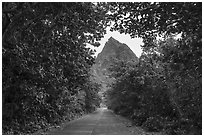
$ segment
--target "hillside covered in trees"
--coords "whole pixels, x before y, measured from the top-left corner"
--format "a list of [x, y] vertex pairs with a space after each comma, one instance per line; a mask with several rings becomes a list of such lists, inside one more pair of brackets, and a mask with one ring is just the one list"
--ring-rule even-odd
[[[114, 79], [106, 92], [107, 106], [116, 113], [130, 118], [136, 125], [140, 126], [149, 131], [161, 131], [167, 134], [202, 134], [202, 3], [184, 2], [158, 3], [137, 2], [115, 3], [93, 3], [87, 2], [65, 3], [50, 3], [4, 2], [2, 5], [2, 130], [3, 134], [31, 134], [39, 130], [60, 124], [63, 120], [70, 120], [77, 116], [94, 111], [101, 103], [101, 97], [98, 93], [101, 89], [101, 84], [93, 79], [93, 66], [100, 62], [93, 57], [94, 51], [86, 47], [87, 43], [97, 47], [101, 45], [97, 42], [104, 36], [107, 27], [112, 23], [111, 30], [122, 33], [129, 34], [132, 38], [137, 37], [143, 38], [143, 53], [140, 58], [133, 57], [133, 61], [127, 61], [120, 59], [125, 57], [124, 53], [110, 64], [106, 61], [104, 66], [108, 65], [109, 78]], [[111, 38], [109, 42], [118, 42]], [[124, 51], [125, 46], [121, 46], [121, 51]], [[175, 36], [182, 35], [179, 39]]]
[[101, 85], [100, 91], [99, 92], [102, 98], [102, 105], [106, 105], [104, 103], [107, 101], [105, 97], [106, 92], [108, 89], [109, 88], [108, 85], [114, 81], [114, 78], [110, 77], [109, 78], [110, 74], [109, 68], [114, 64], [116, 60], [121, 60], [127, 62], [129, 61], [137, 63], [138, 62], [138, 58], [137, 57], [131, 49], [125, 44], [120, 42], [112, 37], [111, 36], [105, 44], [102, 51], [100, 52], [96, 58], [95, 62], [91, 69], [94, 81], [95, 81]]

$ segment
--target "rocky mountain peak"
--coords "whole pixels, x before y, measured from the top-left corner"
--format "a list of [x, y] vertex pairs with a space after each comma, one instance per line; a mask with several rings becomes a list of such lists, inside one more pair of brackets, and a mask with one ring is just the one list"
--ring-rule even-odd
[[131, 49], [125, 44], [120, 42], [112, 37], [110, 37], [107, 42], [106, 42], [102, 51], [98, 55], [96, 59], [95, 63], [92, 67], [93, 80], [101, 84], [102, 86], [100, 93], [101, 94], [105, 93], [107, 91], [108, 87], [107, 85], [113, 82], [113, 79], [108, 76], [110, 72], [109, 73], [108, 69], [115, 61], [116, 60], [130, 61], [134, 61], [136, 63], [138, 62], [138, 58], [137, 57]]
[[128, 61], [133, 60], [138, 60], [137, 56], [134, 53], [126, 44], [122, 43], [121, 43], [117, 40], [112, 37], [110, 37], [107, 42], [106, 42], [104, 47], [101, 53], [99, 53], [96, 59], [96, 63], [102, 65], [104, 61], [107, 62], [111, 63], [111, 61], [114, 57], [116, 59]]

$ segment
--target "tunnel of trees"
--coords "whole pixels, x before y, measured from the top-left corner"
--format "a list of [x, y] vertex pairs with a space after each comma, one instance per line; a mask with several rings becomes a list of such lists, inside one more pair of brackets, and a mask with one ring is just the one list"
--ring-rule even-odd
[[[129, 62], [117, 61], [110, 67], [111, 76], [116, 79], [107, 92], [106, 97], [108, 100], [106, 105], [117, 113], [128, 117], [132, 119], [134, 123], [150, 131], [164, 131], [168, 134], [202, 134], [202, 3], [148, 3], [144, 2], [140, 3], [92, 3], [88, 2], [82, 3], [2, 3], [2, 111], [2, 128], [3, 134], [29, 134], [53, 125], [56, 125], [65, 120], [70, 120], [77, 116], [94, 111], [99, 105], [101, 101], [98, 91], [100, 90], [100, 84], [94, 82], [91, 78], [90, 69], [94, 62], [93, 51], [85, 46], [87, 42], [94, 46], [99, 46], [98, 41], [102, 38], [105, 33], [106, 28], [112, 21], [113, 25], [111, 30], [118, 31], [121, 33], [130, 34], [131, 37], [139, 37], [143, 38], [143, 53], [137, 64]], [[180, 33], [180, 38], [174, 37]]]

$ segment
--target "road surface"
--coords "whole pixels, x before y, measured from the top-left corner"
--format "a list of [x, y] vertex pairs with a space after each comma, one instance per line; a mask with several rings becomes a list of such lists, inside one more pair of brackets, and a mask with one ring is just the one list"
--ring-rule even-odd
[[[126, 126], [128, 125], [124, 123], [124, 119], [116, 115], [110, 110], [103, 108], [99, 108], [98, 110], [93, 113], [87, 115], [79, 119], [66, 123], [63, 127], [63, 128], [50, 131], [46, 134], [51, 135], [127, 135], [136, 134], [132, 131], [132, 127]], [[137, 132], [137, 134], [142, 134], [141, 132]]]

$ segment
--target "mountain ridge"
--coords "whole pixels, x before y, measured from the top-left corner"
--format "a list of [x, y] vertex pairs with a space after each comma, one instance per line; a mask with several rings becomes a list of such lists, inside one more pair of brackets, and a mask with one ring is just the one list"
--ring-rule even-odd
[[116, 58], [120, 60], [126, 60], [124, 61], [131, 60], [138, 60], [138, 58], [132, 50], [124, 43], [122, 43], [112, 37], [110, 37], [107, 42], [106, 42], [104, 47], [101, 52], [100, 52], [96, 58], [96, 64], [100, 62], [106, 58], [108, 58], [112, 57]]
[[127, 62], [130, 61], [137, 63], [139, 59], [138, 58], [132, 50], [125, 44], [120, 42], [112, 37], [111, 36], [105, 44], [102, 50], [98, 55], [96, 58], [95, 63], [92, 67], [91, 71], [92, 71], [94, 81], [102, 85], [101, 90], [101, 95], [106, 92], [108, 88], [108, 84], [111, 84], [114, 80], [114, 79], [109, 77], [110, 72], [109, 72], [108, 68], [117, 60], [122, 60]]

